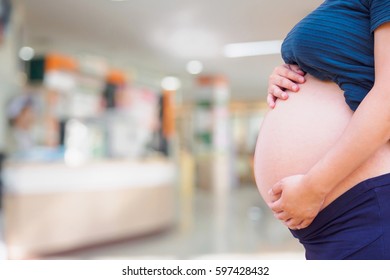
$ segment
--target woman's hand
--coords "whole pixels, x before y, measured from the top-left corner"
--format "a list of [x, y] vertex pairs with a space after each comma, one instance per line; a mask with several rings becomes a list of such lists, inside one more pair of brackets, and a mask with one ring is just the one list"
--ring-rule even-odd
[[288, 97], [288, 94], [284, 91], [289, 90], [295, 92], [299, 91], [298, 83], [304, 83], [305, 79], [304, 77], [305, 73], [296, 65], [285, 64], [275, 68], [269, 78], [268, 89], [267, 102], [270, 108], [274, 108], [276, 104], [276, 100], [279, 98], [285, 101]]
[[275, 217], [284, 222], [285, 225], [292, 229], [301, 229], [310, 225], [319, 212], [322, 207], [325, 197], [325, 193], [319, 193], [318, 188], [312, 188], [307, 181], [305, 175], [294, 175], [283, 179], [273, 186], [269, 193], [272, 201], [269, 205], [274, 213]]

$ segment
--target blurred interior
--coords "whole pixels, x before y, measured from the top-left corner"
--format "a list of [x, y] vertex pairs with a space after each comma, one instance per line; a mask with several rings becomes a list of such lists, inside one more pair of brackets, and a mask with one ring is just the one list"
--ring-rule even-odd
[[1, 0], [0, 16], [9, 15], [9, 23], [2, 22], [0, 46], [0, 194], [0, 259], [185, 259], [248, 258], [303, 259], [303, 249], [284, 226], [275, 220], [258, 193], [253, 176], [252, 161], [258, 130], [267, 108], [265, 101], [268, 76], [275, 66], [282, 63], [278, 51], [234, 57], [226, 52], [226, 45], [236, 43], [282, 40], [293, 25], [318, 5], [322, 1], [254, 0], [219, 0], [211, 1], [163, 0], [97, 1], [81, 0]]

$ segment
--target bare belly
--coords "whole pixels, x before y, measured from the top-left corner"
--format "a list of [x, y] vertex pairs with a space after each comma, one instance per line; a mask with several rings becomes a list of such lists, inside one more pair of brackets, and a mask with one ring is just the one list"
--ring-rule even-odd
[[[278, 101], [275, 109], [271, 110], [266, 114], [259, 133], [256, 147], [254, 167], [257, 186], [264, 200], [269, 203], [268, 190], [278, 181], [287, 176], [306, 173], [332, 146], [342, 134], [352, 116], [352, 112], [346, 104], [344, 98], [343, 93], [335, 83], [320, 81], [306, 74], [307, 81], [302, 85], [298, 93], [289, 93], [289, 99], [285, 101]], [[390, 172], [390, 144], [386, 144], [358, 169], [339, 184], [327, 197], [323, 207], [327, 206], [331, 202], [343, 193], [361, 181]]]

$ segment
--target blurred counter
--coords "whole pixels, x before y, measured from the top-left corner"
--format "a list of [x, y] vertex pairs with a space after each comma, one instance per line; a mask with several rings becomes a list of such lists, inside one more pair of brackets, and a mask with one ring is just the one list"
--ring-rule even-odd
[[132, 237], [157, 231], [172, 225], [174, 217], [174, 188], [176, 176], [174, 164], [166, 159], [151, 159], [140, 161], [109, 161], [95, 162], [77, 167], [71, 167], [61, 163], [6, 163], [3, 175], [5, 188], [4, 197], [5, 236], [10, 258], [14, 259], [35, 257]]

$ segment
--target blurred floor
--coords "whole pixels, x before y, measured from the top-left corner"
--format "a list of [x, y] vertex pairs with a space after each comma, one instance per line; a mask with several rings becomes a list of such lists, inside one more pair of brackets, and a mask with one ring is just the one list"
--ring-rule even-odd
[[192, 197], [183, 198], [178, 201], [187, 202], [176, 206], [178, 215], [177, 222], [172, 228], [156, 234], [119, 243], [97, 247], [49, 257], [49, 259], [215, 259], [236, 259], [240, 258], [247, 259], [304, 259], [303, 247], [294, 239], [286, 228], [274, 218], [270, 212], [262, 202], [255, 186], [245, 186], [233, 190], [226, 194], [212, 195], [211, 191], [199, 190]]

